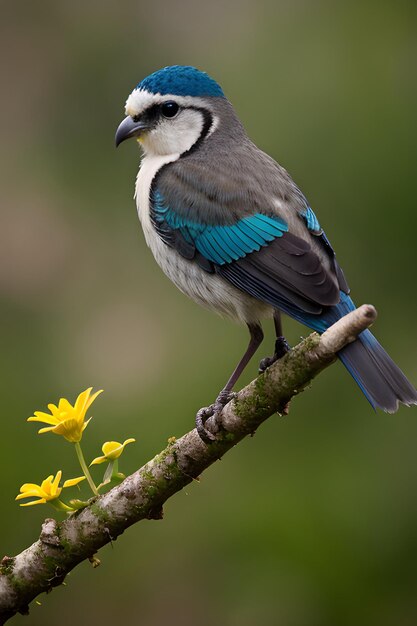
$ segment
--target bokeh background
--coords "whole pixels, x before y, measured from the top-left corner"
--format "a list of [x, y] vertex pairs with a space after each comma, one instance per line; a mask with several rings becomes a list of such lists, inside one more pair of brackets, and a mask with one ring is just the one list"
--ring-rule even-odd
[[[94, 419], [83, 438], [87, 458], [99, 455], [102, 441], [135, 437], [138, 441], [126, 451], [121, 469], [130, 474], [162, 448], [170, 435], [180, 436], [192, 426], [196, 409], [212, 401], [246, 345], [246, 331], [205, 311], [181, 295], [160, 272], [145, 245], [131, 195], [140, 156], [134, 141], [114, 150], [113, 138], [129, 91], [147, 74], [167, 64], [192, 64], [209, 72], [221, 83], [254, 141], [282, 163], [307, 195], [337, 251], [358, 303], [371, 302], [380, 310], [375, 333], [413, 381], [417, 382], [416, 321], [417, 6], [415, 2], [342, 2], [301, 0], [121, 1], [23, 2], [1, 2], [0, 59], [2, 80], [1, 113], [1, 367], [2, 407], [0, 471], [1, 509], [0, 524], [1, 554], [15, 555], [37, 538], [41, 521], [53, 512], [45, 507], [22, 509], [13, 500], [22, 482], [38, 482], [61, 467], [67, 477], [80, 474], [72, 450], [60, 437], [36, 435], [36, 425], [24, 423], [29, 414], [64, 395], [72, 400], [89, 385], [106, 391], [94, 404]], [[311, 389], [293, 402], [289, 418], [273, 418], [202, 477], [166, 504], [164, 521], [142, 522], [100, 553], [101, 568], [82, 563], [67, 579], [67, 585], [39, 598], [29, 617], [15, 616], [14, 623], [48, 626], [93, 623], [251, 626], [407, 626], [417, 624], [417, 411], [403, 408], [394, 416], [375, 414], [338, 363], [320, 376]], [[308, 331], [287, 319], [286, 332], [292, 344]], [[273, 337], [270, 329], [260, 357], [271, 352]], [[256, 370], [255, 360], [241, 382], [250, 381]]]

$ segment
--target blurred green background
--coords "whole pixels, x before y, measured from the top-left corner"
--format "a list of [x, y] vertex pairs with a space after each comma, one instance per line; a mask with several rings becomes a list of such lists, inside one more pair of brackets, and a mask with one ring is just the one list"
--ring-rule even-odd
[[[28, 416], [64, 395], [72, 401], [88, 385], [106, 390], [93, 406], [94, 419], [83, 438], [87, 458], [98, 456], [103, 440], [136, 437], [137, 443], [127, 449], [121, 468], [129, 474], [161, 449], [170, 435], [180, 436], [192, 426], [196, 409], [212, 401], [247, 344], [246, 330], [214, 316], [183, 297], [159, 271], [144, 243], [132, 196], [140, 156], [134, 141], [114, 150], [114, 134], [130, 90], [147, 74], [167, 64], [192, 64], [211, 73], [222, 85], [254, 141], [286, 166], [311, 202], [336, 249], [357, 303], [372, 302], [380, 313], [374, 332], [413, 381], [417, 382], [416, 319], [417, 6], [415, 2], [365, 2], [234, 0], [147, 2], [119, 1], [25, 2], [1, 2], [0, 38], [2, 78], [1, 116], [1, 262], [0, 267], [2, 351], [1, 555], [18, 553], [38, 537], [41, 521], [53, 511], [47, 507], [19, 508], [13, 500], [22, 482], [38, 482], [61, 467], [67, 478], [80, 474], [71, 447], [59, 437], [36, 435], [36, 425], [24, 423]], [[417, 411], [404, 409], [394, 416], [375, 414], [339, 363], [320, 376], [311, 389], [293, 402], [289, 418], [271, 418], [252, 439], [244, 442], [165, 506], [165, 520], [140, 523], [100, 553], [101, 568], [82, 563], [68, 578], [66, 584], [32, 606], [29, 619], [18, 615], [13, 622], [45, 626], [95, 623], [250, 626], [405, 626], [417, 624]], [[308, 331], [286, 319], [286, 333], [292, 344]], [[259, 358], [271, 352], [273, 336], [270, 328]], [[242, 383], [254, 377], [258, 358], [250, 365]]]

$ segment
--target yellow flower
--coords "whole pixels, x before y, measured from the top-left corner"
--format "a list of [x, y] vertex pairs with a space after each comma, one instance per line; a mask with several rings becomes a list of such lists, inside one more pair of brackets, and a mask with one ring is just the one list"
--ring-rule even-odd
[[95, 399], [103, 391], [100, 390], [91, 395], [92, 386], [79, 395], [73, 407], [66, 398], [61, 398], [57, 406], [53, 404], [48, 405], [51, 414], [46, 413], [39, 411], [35, 411], [34, 416], [29, 417], [27, 421], [35, 421], [42, 422], [52, 425], [41, 429], [37, 433], [53, 432], [58, 435], [62, 435], [67, 441], [75, 443], [81, 440], [83, 431], [87, 426], [91, 418], [85, 422], [86, 413], [89, 408]]
[[122, 444], [118, 442], [114, 441], [105, 442], [102, 447], [103, 456], [95, 458], [89, 465], [98, 464], [108, 461], [113, 461], [119, 458], [123, 451], [126, 445], [130, 443], [135, 442], [135, 439], [129, 438]]
[[40, 499], [21, 504], [19, 506], [29, 506], [53, 501], [58, 499], [62, 491], [62, 489], [76, 485], [85, 479], [85, 476], [72, 479], [66, 480], [61, 488], [59, 485], [62, 476], [62, 472], [61, 470], [57, 472], [55, 477], [52, 475], [48, 476], [40, 485], [30, 483], [26, 483], [21, 486], [19, 495], [14, 499], [18, 500], [33, 497]]

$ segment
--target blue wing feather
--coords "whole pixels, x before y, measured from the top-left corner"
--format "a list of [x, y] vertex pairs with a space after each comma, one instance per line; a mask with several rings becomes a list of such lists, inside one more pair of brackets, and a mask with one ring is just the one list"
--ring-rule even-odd
[[195, 243], [197, 250], [202, 251], [202, 247], [206, 248], [207, 245], [215, 248], [216, 252], [216, 258], [208, 257], [208, 259], [218, 264], [221, 264], [225, 262], [230, 262], [233, 258], [232, 254], [236, 251], [236, 247], [231, 246], [225, 243], [221, 236], [221, 233], [215, 231], [215, 229], [207, 228], [196, 238]]
[[245, 253], [238, 248], [238, 244], [234, 240], [228, 233], [227, 230], [222, 229], [218, 229], [217, 233], [217, 237], [219, 241], [223, 244], [224, 251], [229, 250], [230, 262], [239, 258]]
[[309, 231], [316, 235], [321, 235], [323, 231], [322, 230], [319, 222], [316, 216], [311, 207], [307, 207], [301, 214], [306, 223], [307, 227]]
[[251, 238], [253, 242], [258, 244], [260, 246], [264, 245], [264, 239], [253, 227], [253, 226], [246, 224], [245, 220], [244, 219], [240, 221], [239, 226], [239, 230], [244, 233]]
[[155, 225], [167, 227], [175, 231], [179, 231], [186, 242], [195, 246], [196, 250], [212, 263], [223, 265], [242, 258], [268, 244], [288, 231], [288, 226], [285, 221], [278, 217], [272, 217], [259, 213], [245, 217], [232, 224], [226, 225], [213, 225], [196, 222], [177, 213], [171, 208], [166, 206], [160, 192], [156, 190], [153, 197], [152, 212]]

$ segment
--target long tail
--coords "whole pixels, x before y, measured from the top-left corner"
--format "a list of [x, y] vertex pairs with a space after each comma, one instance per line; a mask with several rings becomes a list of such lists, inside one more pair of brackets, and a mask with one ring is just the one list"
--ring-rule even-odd
[[338, 356], [374, 408], [380, 408], [389, 413], [393, 413], [397, 411], [400, 403], [410, 406], [417, 403], [417, 392], [400, 369], [390, 357], [368, 329], [359, 336], [358, 340], [348, 345], [339, 352]]
[[[338, 355], [340, 359], [361, 389], [373, 408], [380, 408], [389, 413], [393, 413], [397, 411], [400, 403], [409, 406], [417, 403], [417, 391], [368, 329], [359, 335], [358, 339], [341, 350]], [[339, 304], [330, 308], [324, 315], [314, 320], [310, 317], [307, 324], [321, 333], [332, 324], [346, 314], [356, 308], [350, 297], [341, 292], [341, 300]]]

